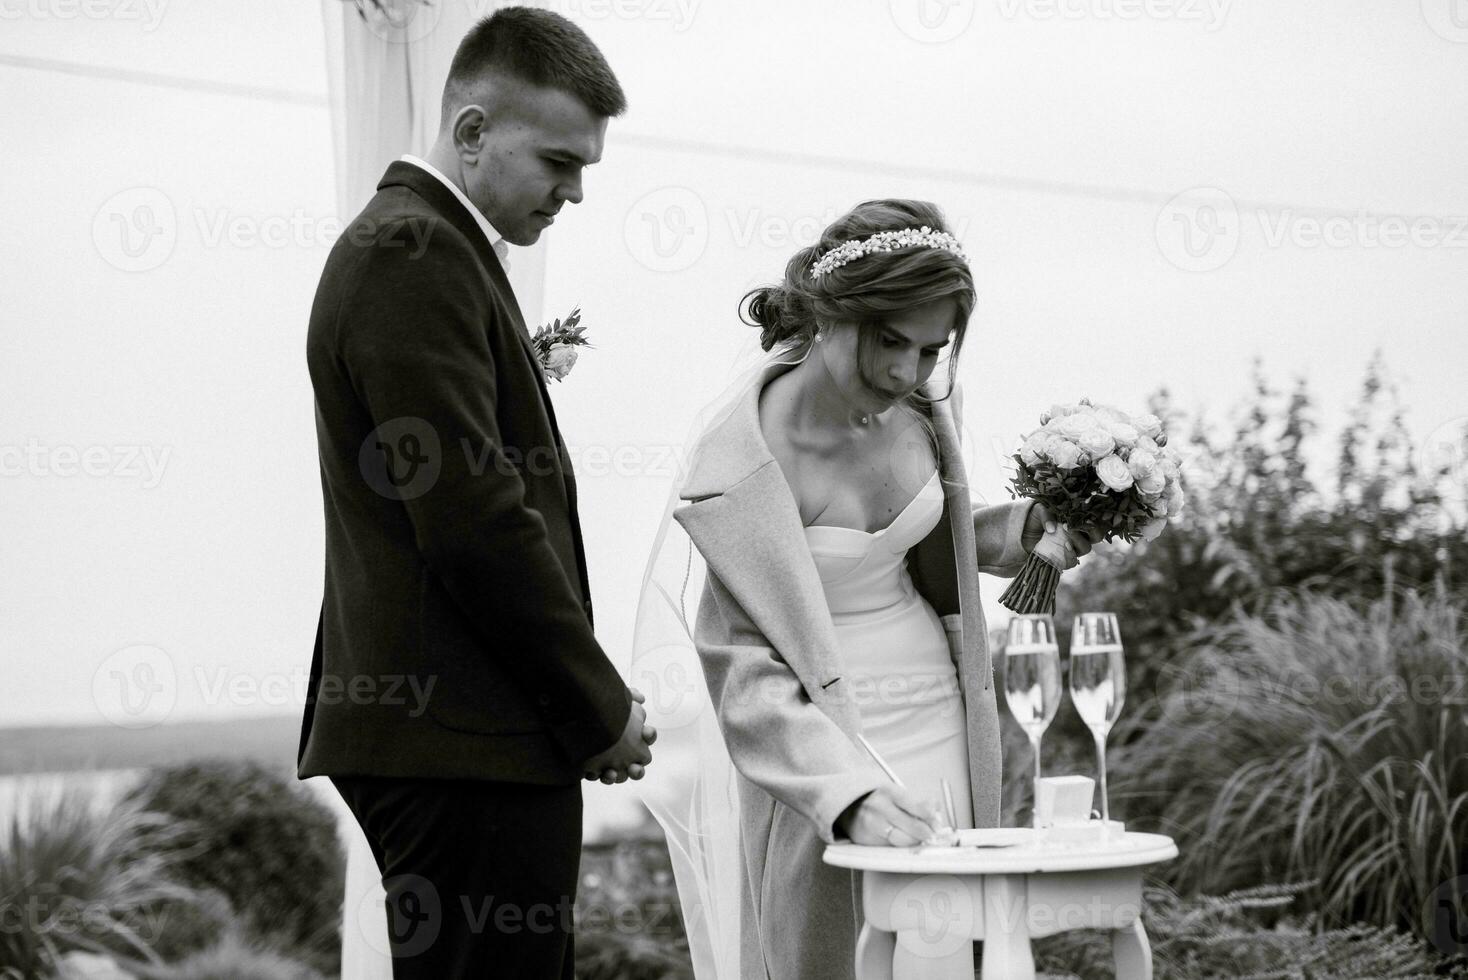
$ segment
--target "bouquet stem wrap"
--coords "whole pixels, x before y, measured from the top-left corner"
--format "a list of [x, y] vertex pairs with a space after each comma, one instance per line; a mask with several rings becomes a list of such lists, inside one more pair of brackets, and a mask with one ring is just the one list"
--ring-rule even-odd
[[1032, 550], [1020, 572], [1000, 597], [1001, 604], [1015, 613], [1053, 615], [1061, 571], [1066, 565], [1065, 532], [1063, 526], [1052, 532], [1046, 532]]

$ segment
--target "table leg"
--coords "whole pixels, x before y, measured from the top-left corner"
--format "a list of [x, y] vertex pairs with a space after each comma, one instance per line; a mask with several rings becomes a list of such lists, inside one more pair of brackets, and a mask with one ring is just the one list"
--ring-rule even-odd
[[981, 980], [1035, 980], [1035, 970], [1028, 928], [1028, 904], [1026, 875], [989, 875], [984, 878], [984, 920]]
[[895, 934], [875, 928], [868, 922], [863, 922], [857, 941], [855, 955], [855, 973], [857, 980], [893, 980], [893, 966], [896, 938]]
[[1129, 926], [1112, 931], [1112, 947], [1115, 975], [1120, 980], [1152, 980], [1153, 975], [1150, 946], [1140, 914]]

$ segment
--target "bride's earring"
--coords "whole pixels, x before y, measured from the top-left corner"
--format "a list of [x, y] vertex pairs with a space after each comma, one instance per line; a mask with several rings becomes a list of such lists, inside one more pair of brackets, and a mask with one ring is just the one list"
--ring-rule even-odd
[[823, 333], [818, 330], [814, 335], [814, 342], [819, 343], [823, 341]]

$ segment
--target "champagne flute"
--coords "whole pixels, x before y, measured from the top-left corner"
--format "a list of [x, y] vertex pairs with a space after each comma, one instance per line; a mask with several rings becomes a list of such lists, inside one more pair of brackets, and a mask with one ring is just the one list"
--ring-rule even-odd
[[1107, 791], [1105, 746], [1107, 736], [1124, 703], [1126, 675], [1121, 636], [1115, 614], [1107, 612], [1083, 612], [1075, 616], [1070, 648], [1069, 683], [1071, 699], [1081, 717], [1093, 734], [1097, 752], [1103, 830], [1109, 830], [1109, 809]]
[[1041, 777], [1041, 746], [1042, 736], [1055, 715], [1062, 696], [1058, 644], [1054, 623], [1049, 615], [1024, 614], [1014, 616], [1009, 622], [1005, 653], [1005, 698], [1010, 712], [1029, 737], [1034, 756], [1034, 808], [1031, 816], [1037, 821], [1038, 783]]

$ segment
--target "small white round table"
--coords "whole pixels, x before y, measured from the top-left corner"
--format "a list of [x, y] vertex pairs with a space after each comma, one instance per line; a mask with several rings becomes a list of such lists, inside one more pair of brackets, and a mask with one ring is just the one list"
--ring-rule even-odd
[[1143, 868], [1178, 856], [1175, 841], [1164, 835], [1129, 832], [1114, 835], [1107, 844], [1047, 844], [1028, 828], [1003, 828], [983, 832], [998, 840], [1018, 842], [1006, 847], [897, 847], [829, 844], [823, 854], [826, 864], [863, 871], [863, 923], [857, 943], [855, 971], [859, 980], [909, 980], [893, 974], [894, 953], [900, 943], [917, 958], [950, 955], [965, 942], [983, 940], [981, 980], [1033, 980], [1035, 974], [1030, 939], [1078, 928], [1110, 929], [1116, 976], [1121, 980], [1152, 980], [1151, 952], [1141, 918]]

